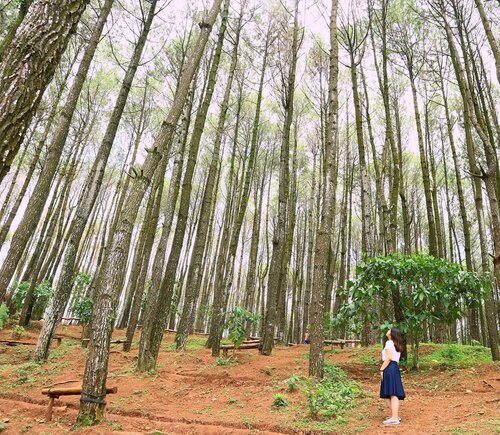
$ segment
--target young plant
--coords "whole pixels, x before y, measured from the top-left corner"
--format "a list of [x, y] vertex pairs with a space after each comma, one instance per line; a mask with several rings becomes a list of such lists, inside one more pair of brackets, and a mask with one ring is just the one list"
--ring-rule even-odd
[[228, 320], [225, 325], [229, 331], [229, 338], [233, 344], [236, 348], [240, 346], [246, 337], [246, 325], [248, 322], [252, 323], [256, 323], [260, 317], [256, 314], [254, 314], [240, 307], [234, 307], [232, 311], [229, 314]]
[[327, 418], [342, 418], [342, 413], [355, 405], [354, 399], [360, 395], [361, 391], [359, 385], [355, 382], [349, 379], [345, 373], [340, 367], [327, 363], [325, 366], [325, 375], [324, 379], [318, 382], [310, 382], [306, 389], [306, 393], [308, 400], [307, 404], [309, 409], [310, 416], [316, 420], [321, 420]]
[[300, 376], [296, 375], [292, 375], [292, 376], [284, 381], [285, 385], [288, 387], [288, 391], [292, 392], [297, 390], [298, 388], [298, 383], [300, 380]]
[[288, 402], [286, 398], [283, 394], [279, 394], [279, 393], [274, 396], [274, 398], [272, 407], [277, 409], [281, 408], [286, 407], [288, 406]]
[[22, 308], [26, 295], [31, 284], [32, 283], [24, 281], [22, 282], [14, 282], [12, 286], [13, 295], [11, 300], [14, 307], [17, 312]]
[[91, 316], [92, 314], [93, 302], [92, 298], [88, 297], [81, 297], [75, 301], [72, 306], [72, 312], [77, 316], [78, 316], [82, 325], [82, 339], [83, 337], [86, 325], [90, 322]]
[[18, 340], [25, 331], [25, 328], [19, 325], [15, 325], [12, 331], [12, 337]]

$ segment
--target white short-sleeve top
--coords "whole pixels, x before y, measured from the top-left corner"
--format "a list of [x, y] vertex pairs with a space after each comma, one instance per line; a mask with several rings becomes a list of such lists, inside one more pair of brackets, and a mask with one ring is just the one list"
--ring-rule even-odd
[[392, 350], [392, 355], [391, 360], [397, 362], [399, 362], [401, 354], [395, 348], [394, 344], [392, 340], [388, 340], [386, 343], [384, 348], [382, 352], [382, 359], [384, 362], [387, 356], [387, 350], [390, 349]]

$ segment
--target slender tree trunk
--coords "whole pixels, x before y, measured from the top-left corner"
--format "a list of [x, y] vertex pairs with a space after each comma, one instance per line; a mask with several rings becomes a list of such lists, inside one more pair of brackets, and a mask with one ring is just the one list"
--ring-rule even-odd
[[[210, 328], [210, 335], [207, 345], [211, 347], [213, 356], [219, 356], [222, 328], [224, 321], [224, 309], [232, 285], [234, 262], [237, 250], [240, 232], [247, 206], [256, 158], [260, 125], [260, 115], [265, 73], [270, 44], [270, 32], [268, 31], [266, 38], [255, 112], [252, 128], [250, 148], [248, 155], [248, 162], [246, 171], [242, 173], [244, 177], [239, 202], [235, 208], [236, 216], [230, 236], [230, 229], [229, 214], [231, 207], [226, 207], [225, 225], [221, 251], [214, 282], [215, 290]], [[234, 135], [234, 147], [238, 138], [239, 124], [239, 115], [241, 107], [241, 97], [238, 102], [237, 118]], [[232, 177], [232, 168], [230, 172]]]
[[333, 211], [333, 202], [336, 194], [332, 191], [337, 182], [332, 178], [334, 171], [334, 161], [338, 116], [338, 80], [339, 66], [337, 32], [337, 18], [338, 0], [332, 0], [330, 20], [330, 44], [328, 98], [328, 106], [326, 129], [325, 165], [327, 174], [325, 195], [323, 199], [323, 206], [321, 212], [321, 218], [316, 237], [316, 249], [314, 261], [314, 276], [311, 305], [311, 329], [310, 338], [311, 342], [309, 362], [309, 375], [319, 379], [323, 379], [324, 367], [323, 341], [324, 337], [324, 300], [327, 270], [328, 266], [327, 260], [332, 238], [334, 220]]
[[262, 355], [270, 355], [274, 344], [274, 339], [277, 319], [277, 311], [279, 304], [279, 292], [282, 285], [281, 281], [285, 278], [283, 272], [284, 266], [289, 194], [289, 158], [290, 134], [294, 113], [294, 100], [296, 81], [296, 69], [299, 44], [298, 9], [299, 1], [295, 0], [294, 22], [292, 35], [291, 58], [287, 78], [282, 72], [283, 100], [283, 108], [285, 112], [281, 141], [278, 204], [278, 213], [277, 220], [273, 235], [273, 247], [268, 280], [268, 287], [263, 345], [261, 351]]
[[27, 13], [32, 0], [22, 0], [18, 2], [19, 4], [19, 10], [17, 15], [15, 19], [11, 23], [7, 32], [7, 33], [0, 43], [0, 62], [2, 61], [2, 57], [9, 45], [14, 39], [17, 31], [22, 23]]
[[212, 156], [208, 174], [205, 181], [205, 188], [203, 196], [199, 220], [195, 237], [191, 260], [188, 271], [184, 304], [182, 314], [175, 339], [177, 350], [184, 350], [187, 342], [188, 335], [192, 328], [195, 320], [194, 314], [197, 299], [201, 283], [203, 270], [203, 255], [207, 247], [206, 245], [212, 206], [216, 192], [217, 187], [215, 183], [217, 176], [226, 117], [229, 106], [232, 84], [238, 60], [238, 50], [241, 26], [242, 14], [241, 10], [237, 25], [227, 82], [221, 107]]
[[[459, 58], [452, 31], [448, 20], [444, 2], [440, 0], [439, 9], [445, 31], [453, 65], [464, 105], [464, 123], [469, 159], [472, 164], [471, 170], [475, 178], [482, 176], [485, 184], [490, 206], [493, 225], [493, 238], [495, 253], [494, 266], [497, 285], [500, 281], [500, 220], [496, 196], [494, 176], [497, 168], [495, 154], [484, 131], [479, 124], [473, 110], [474, 105], [472, 99], [471, 93], [464, 70]], [[492, 291], [487, 291], [485, 295], [485, 308], [487, 321], [489, 340], [493, 360], [500, 360], [500, 353], [498, 347], [498, 336]], [[473, 144], [470, 129], [471, 123], [474, 127], [484, 145], [488, 169], [480, 175], [474, 160]], [[485, 258], [483, 264], [483, 270], [490, 268]], [[480, 184], [476, 189], [476, 195], [480, 194], [481, 188]], [[480, 212], [478, 218], [478, 224], [482, 224], [482, 217]], [[484, 236], [480, 234], [481, 239]]]
[[485, 10], [481, 0], [474, 0], [481, 19], [489, 44], [495, 60], [497, 79], [500, 84], [500, 51], [497, 40], [493, 34], [490, 23], [487, 18]]

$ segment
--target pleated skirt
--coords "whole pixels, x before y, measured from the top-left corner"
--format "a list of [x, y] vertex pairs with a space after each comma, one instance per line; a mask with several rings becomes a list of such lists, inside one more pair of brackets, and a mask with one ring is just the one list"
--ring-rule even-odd
[[381, 382], [380, 389], [380, 398], [389, 398], [392, 396], [397, 396], [399, 400], [405, 400], [405, 393], [403, 388], [401, 376], [399, 366], [395, 361], [391, 361], [389, 365], [385, 369], [383, 373], [383, 378]]

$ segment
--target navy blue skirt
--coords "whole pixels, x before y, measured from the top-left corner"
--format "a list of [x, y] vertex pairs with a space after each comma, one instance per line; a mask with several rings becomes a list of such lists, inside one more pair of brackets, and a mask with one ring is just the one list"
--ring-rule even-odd
[[403, 388], [401, 376], [398, 364], [394, 361], [391, 361], [389, 365], [385, 369], [383, 373], [383, 378], [381, 382], [380, 391], [380, 398], [389, 398], [392, 396], [397, 396], [399, 400], [405, 400], [405, 393]]

